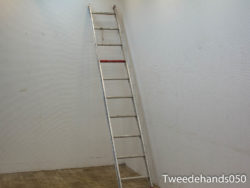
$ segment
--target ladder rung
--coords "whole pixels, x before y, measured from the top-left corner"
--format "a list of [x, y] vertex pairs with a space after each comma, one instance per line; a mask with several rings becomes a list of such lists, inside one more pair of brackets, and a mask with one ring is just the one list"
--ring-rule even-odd
[[140, 135], [121, 135], [119, 136], [114, 136], [114, 138], [125, 138], [136, 137], [140, 137]]
[[102, 80], [129, 80], [129, 78], [105, 78]]
[[107, 28], [99, 27], [95, 27], [95, 30], [119, 30], [119, 28]]
[[107, 15], [115, 15], [115, 13], [111, 12], [92, 12], [92, 14], [96, 14]]
[[99, 43], [99, 44], [96, 45], [98, 46], [122, 46], [122, 44], [103, 44]]
[[120, 179], [123, 180], [129, 180], [142, 179], [148, 179], [148, 177], [146, 176], [136, 176], [134, 177], [125, 177]]
[[123, 118], [134, 117], [138, 117], [135, 115], [113, 115], [115, 116], [110, 116], [110, 118]]
[[109, 96], [105, 98], [110, 99], [114, 99], [127, 98], [133, 98], [133, 96]]
[[124, 63], [127, 61], [123, 60], [100, 60], [100, 63]]
[[134, 158], [142, 158], [146, 156], [144, 155], [135, 155], [133, 156], [123, 156], [117, 157], [117, 159], [121, 159]]

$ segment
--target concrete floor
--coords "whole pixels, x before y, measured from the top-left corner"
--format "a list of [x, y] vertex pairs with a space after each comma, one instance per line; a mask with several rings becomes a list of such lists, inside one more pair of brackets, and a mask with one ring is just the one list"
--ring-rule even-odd
[[[117, 188], [117, 185], [115, 171], [113, 166], [102, 166], [100, 167], [95, 167], [72, 169], [67, 169], [48, 171], [26, 172], [7, 174], [0, 174], [0, 188]], [[149, 188], [147, 180], [136, 180], [124, 182], [123, 187], [126, 188]], [[137, 174], [132, 170], [125, 165], [121, 165], [121, 173], [122, 177], [129, 176], [136, 176]]]

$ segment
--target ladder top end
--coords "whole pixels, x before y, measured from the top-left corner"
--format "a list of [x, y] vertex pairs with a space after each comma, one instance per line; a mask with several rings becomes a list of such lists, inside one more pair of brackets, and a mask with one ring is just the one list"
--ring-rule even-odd
[[88, 5], [88, 10], [91, 12], [92, 11], [91, 6], [91, 4]]

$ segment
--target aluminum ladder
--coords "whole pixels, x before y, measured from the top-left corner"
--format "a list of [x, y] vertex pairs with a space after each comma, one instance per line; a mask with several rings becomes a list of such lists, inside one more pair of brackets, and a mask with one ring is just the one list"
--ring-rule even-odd
[[[96, 50], [96, 54], [100, 75], [102, 88], [105, 107], [107, 121], [109, 128], [112, 146], [114, 160], [118, 184], [118, 188], [122, 188], [122, 182], [131, 180], [140, 179], [147, 179], [149, 184], [148, 187], [153, 188], [153, 184], [152, 182], [151, 175], [149, 167], [148, 157], [145, 151], [145, 143], [143, 138], [141, 124], [136, 104], [136, 99], [134, 93], [133, 85], [130, 74], [129, 68], [127, 64], [126, 58], [122, 41], [121, 29], [117, 15], [117, 10], [115, 4], [113, 7], [113, 12], [93, 12], [90, 5], [88, 6], [91, 19], [94, 39]], [[147, 176], [122, 177], [121, 176], [119, 168], [119, 160], [128, 158], [143, 158], [145, 162], [146, 172], [147, 170]], [[117, 139], [132, 138], [136, 137], [140, 139], [143, 155], [118, 156], [115, 145], [115, 140]], [[111, 121], [112, 118], [136, 118], [139, 132], [139, 134], [133, 135], [114, 135], [113, 133]], [[114, 116], [110, 115], [108, 104], [107, 100], [118, 99], [122, 99], [125, 98], [130, 98], [132, 101], [135, 115], [118, 115]], [[129, 87], [131, 91], [132, 96], [107, 96], [106, 93], [105, 82], [110, 80], [123, 80], [129, 82]], [[106, 79], [103, 74], [102, 65], [104, 63], [121, 63], [125, 65], [126, 70], [128, 77], [126, 78], [112, 78]], [[100, 59], [98, 54], [98, 50], [97, 50], [99, 46], [116, 46], [121, 48], [124, 59], [118, 60], [106, 60]], [[98, 43], [96, 34], [96, 30], [117, 30], [119, 35], [120, 43], [116, 44], [108, 44]], [[108, 28], [100, 27], [95, 27], [93, 15], [114, 16], [117, 27]]]

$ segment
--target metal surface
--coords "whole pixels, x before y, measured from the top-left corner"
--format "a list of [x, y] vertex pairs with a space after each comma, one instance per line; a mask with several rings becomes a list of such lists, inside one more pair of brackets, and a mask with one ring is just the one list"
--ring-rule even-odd
[[129, 78], [104, 78], [104, 80], [129, 80]]
[[97, 46], [122, 46], [122, 44], [106, 44], [101, 43], [97, 44]]
[[117, 157], [117, 159], [121, 159], [134, 158], [141, 158], [146, 156], [144, 155], [137, 155], [131, 156], [133, 155], [129, 156], [121, 156]]
[[107, 99], [115, 99], [128, 98], [133, 98], [133, 96], [108, 96]]
[[94, 27], [94, 22], [93, 15], [90, 5], [89, 8], [89, 12], [91, 17], [92, 27], [94, 38], [96, 49], [96, 56], [99, 69], [101, 82], [103, 94], [104, 103], [105, 105], [105, 109], [107, 121], [109, 128], [111, 141], [112, 145], [112, 149], [114, 158], [116, 172], [118, 183], [118, 187], [121, 188], [122, 188], [121, 175], [120, 176], [119, 164], [117, 158], [117, 154], [114, 141], [112, 128], [109, 111], [106, 96], [106, 92], [103, 77], [102, 69], [99, 58], [97, 50], [97, 42], [96, 35]]
[[[92, 28], [94, 33], [94, 37], [96, 49], [96, 53], [100, 75], [102, 85], [104, 102], [106, 112], [107, 120], [109, 127], [112, 145], [116, 171], [118, 182], [118, 188], [122, 188], [122, 180], [130, 180], [146, 178], [149, 180], [150, 187], [153, 187], [153, 184], [151, 180], [151, 176], [145, 147], [145, 143], [143, 138], [140, 118], [138, 115], [137, 103], [136, 101], [135, 94], [128, 65], [127, 63], [126, 56], [123, 46], [122, 41], [121, 28], [117, 17], [117, 13], [116, 6], [113, 6], [114, 13], [108, 12], [92, 12], [90, 5], [89, 10], [91, 17], [92, 24]], [[140, 157], [144, 159], [147, 172], [148, 176], [144, 176], [128, 177], [121, 178], [119, 167], [118, 159], [135, 158], [140, 158]], [[141, 140], [141, 144], [143, 155], [120, 156], [118, 158], [115, 146], [115, 139], [126, 138], [132, 138], [136, 137]], [[114, 136], [113, 134], [111, 120], [113, 118], [136, 118], [139, 134], [133, 135], [120, 135]], [[110, 115], [107, 100], [110, 99], [118, 99], [121, 98], [132, 98], [133, 106], [135, 111], [135, 115]], [[106, 96], [105, 86], [104, 82], [109, 80], [128, 80], [130, 89], [133, 96]], [[125, 65], [128, 78], [104, 78], [103, 75], [101, 63], [124, 63]], [[100, 60], [97, 51], [98, 46], [120, 46], [124, 59], [125, 60]], [[119, 38], [121, 44], [109, 44], [97, 43], [96, 35], [95, 30], [118, 30]], [[107, 28], [95, 27], [94, 24], [93, 14], [110, 15], [114, 15], [117, 24], [117, 28]]]
[[121, 135], [119, 136], [114, 136], [114, 138], [126, 138], [137, 137], [141, 137], [141, 135]]
[[[149, 164], [145, 147], [145, 142], [143, 137], [141, 123], [140, 118], [141, 117], [137, 116], [137, 119], [139, 131], [141, 135], [141, 145], [142, 143], [143, 152], [145, 155], [145, 163], [147, 172], [149, 179], [150, 186], [153, 187], [153, 183], [151, 179], [151, 174], [149, 168]], [[129, 79], [130, 83], [130, 86], [133, 97], [133, 103], [136, 115], [137, 113], [138, 115], [138, 110], [136, 104], [136, 99], [134, 90], [128, 65], [126, 62], [126, 66]], [[115, 5], [114, 4], [113, 9], [115, 14], [115, 18], [117, 23], [117, 25], [119, 29], [119, 33], [120, 41], [122, 42], [121, 27], [119, 21], [117, 17], [117, 10]], [[123, 45], [122, 48], [122, 52], [124, 57], [127, 63], [126, 57], [127, 57], [124, 50]]]
[[110, 118], [125, 118], [136, 117], [136, 115], [112, 115], [114, 116], [110, 116]]
[[95, 30], [120, 30], [117, 28], [107, 28], [99, 27], [95, 27]]
[[[115, 13], [113, 12], [92, 12], [92, 14], [106, 15], [115, 15]], [[89, 7], [90, 7], [90, 6], [89, 5]]]
[[149, 178], [150, 177], [144, 176], [136, 176], [134, 177], [127, 177], [121, 178], [123, 181], [128, 180], [143, 179]]

